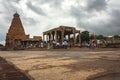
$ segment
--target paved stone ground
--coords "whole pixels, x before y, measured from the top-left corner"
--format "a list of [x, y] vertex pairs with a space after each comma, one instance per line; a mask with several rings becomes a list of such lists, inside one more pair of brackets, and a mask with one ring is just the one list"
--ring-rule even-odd
[[0, 57], [0, 80], [33, 80], [30, 78], [25, 74], [18, 69], [13, 65], [7, 62], [4, 58]]
[[86, 48], [84, 49], [79, 49], [73, 48], [75, 49], [57, 50], [39, 51], [6, 51], [0, 52], [0, 56], [4, 57], [7, 60], [13, 63], [17, 67], [23, 71], [24, 71], [30, 75], [36, 80], [120, 80], [120, 49], [118, 48], [102, 49], [98, 49], [90, 50]]

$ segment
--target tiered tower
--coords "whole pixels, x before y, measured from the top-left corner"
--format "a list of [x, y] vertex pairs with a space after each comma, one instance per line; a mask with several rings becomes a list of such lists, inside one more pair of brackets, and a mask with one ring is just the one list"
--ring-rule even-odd
[[11, 47], [12, 48], [16, 46], [20, 46], [21, 45], [21, 41], [27, 39], [29, 39], [29, 35], [25, 35], [25, 32], [21, 21], [18, 13], [17, 12], [13, 15], [13, 19], [10, 27], [6, 36], [6, 47]]

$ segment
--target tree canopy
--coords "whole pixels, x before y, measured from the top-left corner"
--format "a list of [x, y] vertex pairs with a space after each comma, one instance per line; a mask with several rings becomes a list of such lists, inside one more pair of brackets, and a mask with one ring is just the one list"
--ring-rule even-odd
[[102, 35], [97, 35], [96, 38], [99, 39], [103, 39], [106, 38]]
[[3, 46], [1, 43], [0, 46]]
[[113, 38], [120, 38], [120, 36], [118, 35], [114, 35]]
[[90, 38], [89, 36], [89, 32], [87, 31], [83, 31], [81, 34], [81, 42], [86, 42], [84, 41], [88, 42]]

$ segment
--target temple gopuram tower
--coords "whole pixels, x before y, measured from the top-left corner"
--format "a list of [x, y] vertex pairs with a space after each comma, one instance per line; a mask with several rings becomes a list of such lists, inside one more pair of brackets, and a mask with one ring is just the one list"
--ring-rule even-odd
[[9, 29], [7, 34], [6, 35], [6, 45], [5, 43], [6, 47], [11, 48], [15, 48], [13, 47], [19, 46], [23, 43], [20, 42], [23, 40], [29, 39], [29, 35], [25, 35], [25, 32], [20, 18], [18, 13], [16, 12], [13, 16], [13, 18]]

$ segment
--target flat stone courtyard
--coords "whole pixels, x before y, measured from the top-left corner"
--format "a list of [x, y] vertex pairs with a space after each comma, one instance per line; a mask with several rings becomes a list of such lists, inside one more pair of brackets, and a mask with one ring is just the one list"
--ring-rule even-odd
[[118, 49], [101, 49], [93, 50], [85, 49], [71, 50], [67, 49], [63, 50], [53, 50], [35, 51], [0, 51], [0, 56], [7, 60], [9, 62], [14, 65], [22, 71], [26, 73], [31, 76], [34, 80], [120, 80], [120, 48], [116, 48]]

